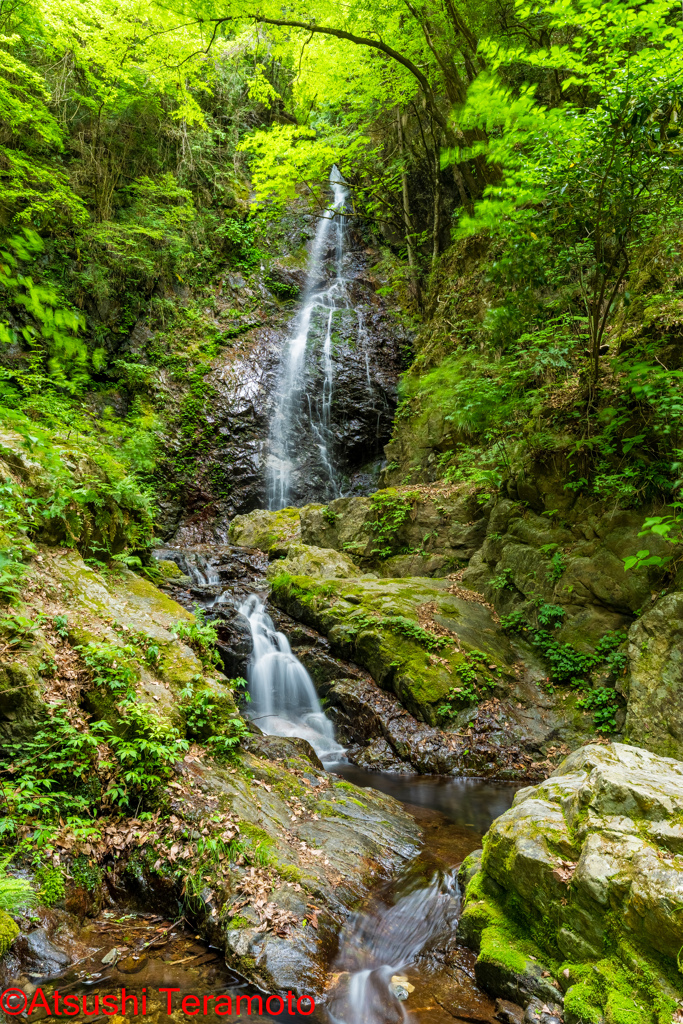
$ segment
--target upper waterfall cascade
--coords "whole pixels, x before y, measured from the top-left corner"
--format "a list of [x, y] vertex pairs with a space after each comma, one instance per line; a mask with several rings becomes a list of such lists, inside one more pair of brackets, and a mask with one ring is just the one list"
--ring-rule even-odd
[[[349, 307], [347, 285], [343, 275], [343, 262], [348, 218], [345, 213], [350, 192], [336, 164], [330, 174], [333, 203], [319, 220], [309, 260], [304, 300], [295, 322], [293, 332], [283, 352], [275, 405], [270, 425], [270, 453], [267, 469], [268, 507], [272, 509], [287, 507], [301, 449], [301, 424], [304, 419], [317, 450], [317, 462], [326, 481], [327, 500], [340, 496], [340, 485], [332, 451], [331, 414], [333, 387], [332, 336], [334, 310]], [[316, 355], [323, 375], [322, 390], [315, 394], [307, 393], [305, 375], [306, 351], [313, 328], [319, 325], [323, 332], [322, 343]], [[320, 284], [325, 280], [324, 266], [332, 245], [334, 249], [335, 274], [330, 283]]]

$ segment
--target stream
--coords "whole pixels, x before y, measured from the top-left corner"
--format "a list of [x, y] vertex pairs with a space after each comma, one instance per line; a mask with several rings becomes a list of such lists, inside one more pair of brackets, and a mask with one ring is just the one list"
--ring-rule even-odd
[[[330, 966], [325, 1005], [316, 1007], [315, 1014], [286, 1019], [313, 1020], [327, 1024], [441, 1024], [455, 1020], [493, 1022], [494, 1002], [477, 988], [474, 979], [474, 954], [454, 941], [461, 900], [456, 874], [462, 860], [481, 845], [481, 837], [492, 821], [511, 805], [517, 785], [486, 780], [373, 772], [345, 761], [344, 749], [335, 739], [333, 725], [324, 713], [311, 676], [293, 652], [287, 636], [275, 626], [266, 598], [265, 562], [238, 549], [202, 550], [160, 549], [159, 557], [172, 558], [194, 579], [194, 586], [183, 594], [176, 589], [173, 595], [189, 607], [198, 601], [212, 618], [243, 621], [251, 639], [252, 651], [246, 670], [251, 698], [244, 711], [263, 733], [304, 738], [310, 743], [329, 772], [355, 785], [377, 789], [401, 801], [423, 830], [424, 845], [419, 855], [395, 878], [377, 888], [370, 899], [344, 923]], [[235, 995], [257, 990], [236, 985], [236, 977], [216, 963], [208, 968], [174, 967], [174, 984], [191, 991], [214, 992], [222, 985]], [[272, 1019], [273, 1014], [252, 1019]]]

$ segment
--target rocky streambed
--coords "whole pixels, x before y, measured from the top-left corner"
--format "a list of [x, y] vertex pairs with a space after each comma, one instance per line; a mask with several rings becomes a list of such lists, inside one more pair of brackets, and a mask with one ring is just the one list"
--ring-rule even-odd
[[[316, 545], [315, 521], [330, 525], [322, 507], [255, 514], [232, 523], [230, 546], [158, 549], [155, 567], [163, 589], [124, 568], [98, 572], [72, 550], [43, 545], [31, 563], [24, 591], [25, 610], [43, 624], [28, 644], [2, 661], [1, 727], [6, 745], [30, 738], [61, 702], [78, 721], [102, 716], [121, 729], [121, 710], [105, 697], [82, 653], [88, 646], [126, 648], [138, 703], [192, 742], [155, 792], [156, 809], [137, 818], [108, 813], [90, 838], [62, 821], [46, 850], [54, 877], [22, 867], [53, 906], [3, 921], [4, 976], [30, 997], [37, 984], [94, 993], [129, 977], [132, 987], [161, 977], [184, 991], [312, 994], [320, 1006], [315, 1019], [341, 1021], [441, 1021], [618, 1024], [676, 1020], [683, 994], [676, 941], [682, 916], [681, 763], [595, 735], [593, 717], [548, 688], [548, 669], [526, 635], [505, 630], [490, 595], [469, 589], [458, 568], [446, 576], [411, 576], [416, 556], [387, 569], [342, 549], [343, 504], [335, 521], [336, 547]], [[187, 694], [200, 692], [222, 721], [239, 715], [229, 680], [247, 672], [253, 637], [238, 605], [251, 593], [270, 594], [272, 616], [311, 676], [348, 754], [344, 764], [322, 763], [302, 739], [261, 735], [254, 724], [234, 760], [216, 760], [198, 729]], [[197, 603], [217, 626], [223, 671], [209, 665], [176, 627], [190, 624]], [[448, 543], [454, 552], [466, 531], [482, 532], [475, 519], [459, 524], [453, 513]], [[483, 700], [457, 707], [469, 673], [471, 687], [486, 687]], [[454, 705], [445, 722], [439, 708], [450, 700]], [[598, 667], [604, 687], [612, 670]]]

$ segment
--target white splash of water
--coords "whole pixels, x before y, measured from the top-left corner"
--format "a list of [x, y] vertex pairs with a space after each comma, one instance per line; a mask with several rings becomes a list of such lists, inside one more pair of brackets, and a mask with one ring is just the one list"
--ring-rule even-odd
[[[330, 175], [330, 182], [333, 192], [333, 203], [319, 220], [309, 260], [307, 283], [303, 304], [296, 320], [293, 334], [283, 354], [275, 408], [270, 425], [270, 454], [267, 467], [268, 500], [269, 508], [276, 509], [287, 506], [301, 451], [301, 418], [307, 416], [308, 426], [320, 453], [320, 465], [327, 478], [331, 498], [340, 495], [339, 484], [330, 454], [332, 398], [333, 394], [332, 329], [334, 309], [348, 307], [346, 284], [343, 274], [344, 243], [347, 217], [343, 214], [350, 194], [339, 170], [335, 164]], [[324, 377], [322, 395], [312, 397], [305, 394], [305, 374], [306, 352], [312, 321], [319, 318], [327, 312], [325, 332], [321, 353], [321, 364]], [[329, 248], [330, 234], [334, 235], [336, 276], [326, 288], [319, 288], [324, 259]], [[304, 398], [308, 400], [304, 409]]]
[[248, 670], [248, 677], [250, 697], [249, 716], [266, 734], [307, 739], [322, 760], [339, 760], [344, 750], [334, 739], [334, 727], [323, 711], [310, 676], [304, 667], [292, 652], [286, 636], [277, 631], [261, 600], [255, 595], [250, 595], [238, 609], [248, 619], [253, 641], [253, 650]]
[[346, 924], [340, 936], [340, 948], [335, 967], [336, 972], [350, 972], [341, 982], [330, 1002], [330, 1017], [335, 1024], [401, 1024], [410, 1020], [403, 1003], [396, 997], [401, 988], [392, 982], [392, 978], [412, 965], [417, 957], [445, 937], [453, 934], [460, 908], [460, 893], [455, 869], [444, 874], [436, 873], [428, 885], [417, 888], [411, 886], [390, 905], [376, 903], [366, 910], [353, 915]]

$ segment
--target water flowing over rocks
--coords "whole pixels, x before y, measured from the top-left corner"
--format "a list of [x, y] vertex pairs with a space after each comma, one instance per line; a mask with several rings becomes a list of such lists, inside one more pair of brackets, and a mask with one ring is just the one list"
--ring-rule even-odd
[[[335, 245], [323, 245], [313, 262], [318, 269], [306, 286], [317, 294], [336, 287], [342, 274], [344, 295], [312, 311], [297, 371], [296, 400], [288, 411], [293, 418], [292, 435], [297, 466], [293, 473], [288, 501], [295, 504], [325, 500], [339, 493], [367, 494], [377, 486], [384, 448], [391, 435], [398, 377], [410, 339], [406, 328], [377, 291], [379, 282], [369, 268], [376, 253], [368, 251], [352, 225], [346, 225], [341, 259]], [[274, 425], [283, 418], [282, 394], [288, 394], [286, 359], [301, 320], [292, 303], [295, 285], [302, 288], [307, 271], [288, 262], [272, 264], [262, 285], [268, 299], [248, 330], [233, 339], [212, 364], [212, 371], [204, 377], [203, 394], [210, 437], [200, 439], [202, 455], [181, 502], [164, 498], [161, 503], [162, 536], [175, 545], [183, 547], [210, 542], [226, 543], [228, 524], [235, 516], [269, 506], [274, 500], [272, 470], [283, 462], [282, 439]], [[225, 295], [217, 297], [217, 328], [223, 323], [221, 309], [229, 310], [248, 287], [237, 275], [226, 283]], [[178, 424], [182, 422], [183, 406], [169, 379], [165, 401]], [[166, 439], [169, 453], [185, 451], [186, 439], [179, 433]], [[287, 295], [283, 293], [283, 279], [289, 282]], [[322, 457], [321, 444], [330, 451]], [[334, 466], [332, 486], [329, 465]]]

